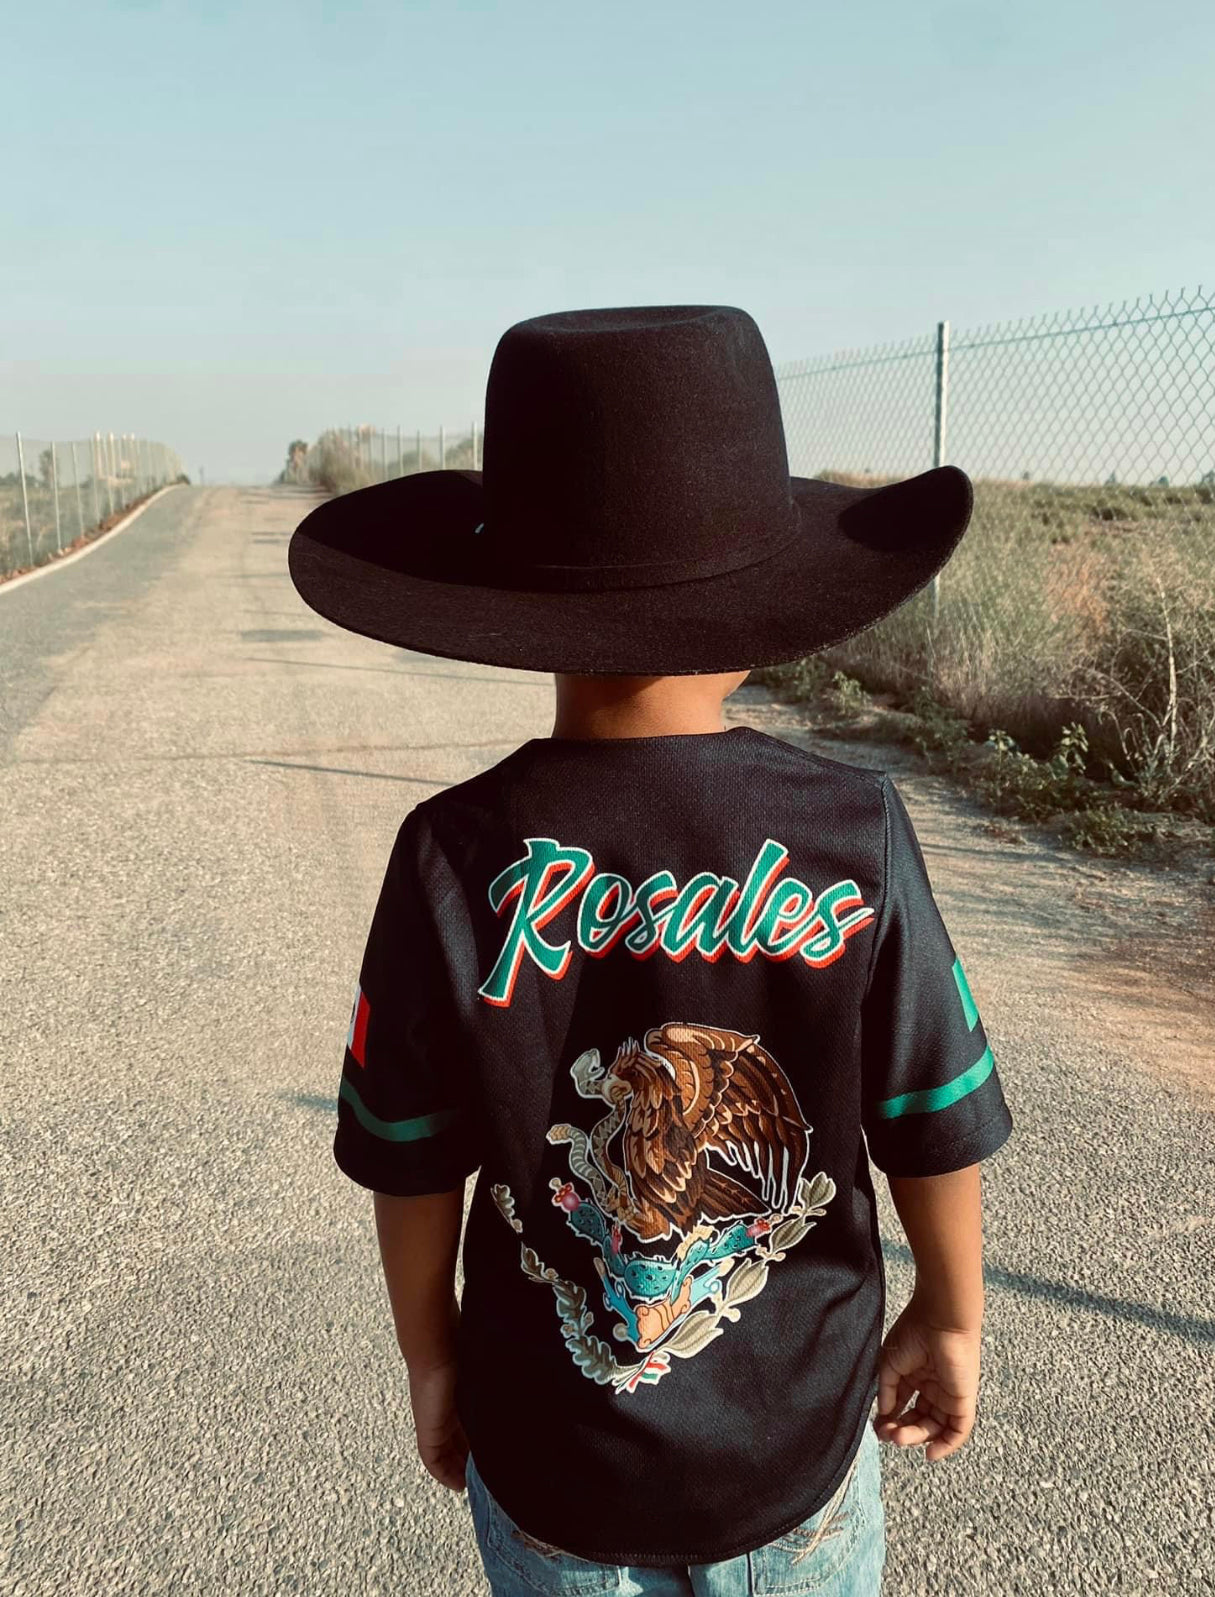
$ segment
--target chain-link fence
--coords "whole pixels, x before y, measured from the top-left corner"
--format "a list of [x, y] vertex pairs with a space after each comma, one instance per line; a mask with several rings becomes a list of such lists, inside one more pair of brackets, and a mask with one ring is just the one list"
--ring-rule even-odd
[[165, 445], [129, 435], [97, 434], [85, 440], [47, 441], [16, 434], [0, 438], [0, 574], [11, 575], [44, 563], [112, 520], [164, 484], [176, 481], [184, 474], [179, 456]]
[[975, 483], [974, 520], [957, 552], [935, 582], [884, 622], [823, 654], [826, 661], [876, 687], [904, 692], [919, 685], [967, 717], [1025, 735], [1047, 732], [1068, 715], [1111, 729], [1140, 765], [1149, 757], [1215, 766], [1215, 298], [1201, 290], [958, 332], [946, 324], [909, 342], [777, 367], [792, 473], [863, 483], [899, 479], [948, 461], [965, 469]]
[[440, 428], [435, 434], [397, 429], [388, 433], [366, 426], [328, 429], [313, 445], [300, 440], [291, 446], [281, 481], [322, 486], [337, 494], [417, 472], [445, 469], [481, 469], [482, 431], [474, 420], [467, 430]]
[[[823, 654], [823, 659], [875, 689], [908, 693], [920, 687], [974, 724], [1003, 728], [1030, 747], [1050, 746], [1068, 720], [1083, 723], [1096, 752], [1120, 759], [1167, 803], [1195, 802], [1215, 818], [1215, 298], [1199, 289], [1088, 311], [1067, 312], [957, 333], [946, 323], [907, 342], [783, 365], [776, 370], [792, 474], [874, 484], [907, 477], [949, 461], [965, 469], [975, 485], [975, 510], [968, 533], [940, 577], [885, 621]], [[333, 428], [312, 445], [294, 444], [281, 480], [312, 484], [339, 493], [420, 470], [481, 468], [481, 432], [475, 421], [467, 430], [434, 433]]]

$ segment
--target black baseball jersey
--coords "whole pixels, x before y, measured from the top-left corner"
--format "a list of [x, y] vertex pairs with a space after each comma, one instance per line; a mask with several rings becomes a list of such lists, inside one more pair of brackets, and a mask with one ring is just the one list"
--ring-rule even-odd
[[508, 1515], [528, 1534], [588, 1560], [654, 1566], [717, 1562], [757, 1548], [823, 1508], [853, 1460], [875, 1395], [886, 1286], [869, 1161], [888, 1174], [922, 1177], [966, 1167], [999, 1149], [1013, 1128], [982, 1022], [933, 895], [918, 841], [899, 793], [886, 775], [814, 756], [750, 727], [725, 732], [599, 740], [533, 739], [485, 772], [417, 805], [397, 832], [361, 964], [341, 1078], [335, 1157], [344, 1173], [368, 1188], [397, 1196], [451, 1190], [479, 1169], [466, 1232], [457, 1405], [479, 1472]]

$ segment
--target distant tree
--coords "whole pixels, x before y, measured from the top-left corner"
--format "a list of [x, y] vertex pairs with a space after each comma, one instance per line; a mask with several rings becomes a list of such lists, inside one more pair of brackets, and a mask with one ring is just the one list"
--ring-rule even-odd
[[1105, 481], [1105, 486], [1110, 487], [1116, 487], [1119, 483], [1115, 472], [1111, 472]]
[[1208, 486], [1215, 487], [1215, 469], [1210, 469], [1199, 480], [1201, 486]]
[[305, 463], [309, 447], [305, 440], [295, 438], [288, 447], [286, 464], [279, 478], [279, 482], [303, 482], [305, 478]]
[[44, 486], [50, 489], [53, 485], [53, 469], [52, 450], [49, 446], [41, 451], [39, 458], [39, 472]]
[[1165, 487], [1169, 486], [1169, 479], [1167, 475], [1161, 475], [1156, 481], [1154, 485], [1157, 486]]
[[1031, 481], [1031, 472], [1026, 471], [1021, 474], [1021, 479], [1023, 482], [1027, 482]]

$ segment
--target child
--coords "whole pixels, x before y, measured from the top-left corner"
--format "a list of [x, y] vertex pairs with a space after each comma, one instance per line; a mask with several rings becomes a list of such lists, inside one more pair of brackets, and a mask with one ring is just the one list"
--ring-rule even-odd
[[[979, 1163], [1005, 1143], [1012, 1125], [985, 1034], [899, 792], [885, 775], [810, 755], [750, 727], [723, 727], [721, 704], [755, 666], [801, 657], [866, 628], [927, 584], [961, 539], [972, 509], [968, 478], [950, 466], [877, 490], [790, 477], [774, 376], [758, 327], [735, 307], [686, 306], [574, 311], [517, 323], [499, 341], [487, 387], [483, 471], [427, 472], [344, 495], [312, 510], [290, 545], [291, 578], [313, 609], [355, 632], [433, 654], [555, 673], [554, 732], [413, 808], [397, 832], [360, 969], [341, 1079], [335, 1158], [346, 1175], [373, 1191], [379, 1244], [424, 1465], [468, 1500], [494, 1597], [531, 1593], [877, 1593], [885, 1553], [877, 1438], [943, 1459], [962, 1447], [975, 1424], [982, 1301]], [[917, 1263], [914, 1293], [882, 1343], [886, 1291], [869, 1160], [884, 1173]], [[457, 1306], [454, 1281], [466, 1177], [479, 1169], [464, 1244], [465, 1293]]]

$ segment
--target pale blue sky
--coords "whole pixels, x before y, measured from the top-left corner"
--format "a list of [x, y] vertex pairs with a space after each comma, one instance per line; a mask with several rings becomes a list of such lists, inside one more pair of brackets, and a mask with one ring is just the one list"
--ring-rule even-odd
[[380, 4], [49, 1], [5, 9], [0, 127], [6, 157], [0, 209], [0, 429], [60, 439], [113, 429], [166, 440], [211, 481], [267, 481], [280, 469], [288, 439], [346, 423], [463, 428], [480, 412], [496, 339], [517, 319], [573, 307], [695, 302], [741, 305], [757, 319], [775, 363], [919, 333], [947, 315], [956, 328], [1211, 282], [1214, 243], [1215, 9], [1205, 2], [1022, 0], [1020, 4], [655, 1]]

